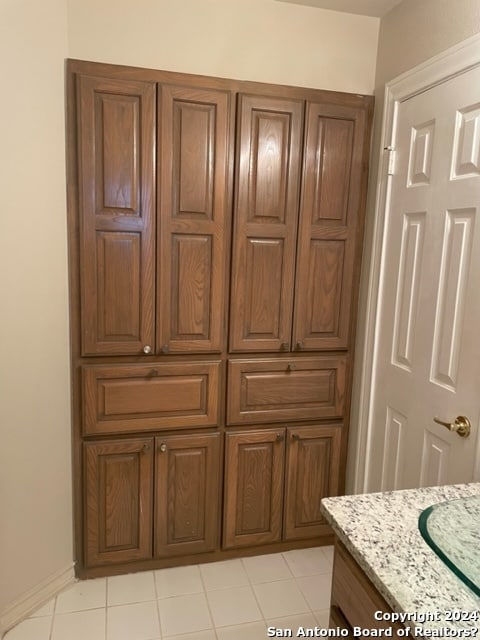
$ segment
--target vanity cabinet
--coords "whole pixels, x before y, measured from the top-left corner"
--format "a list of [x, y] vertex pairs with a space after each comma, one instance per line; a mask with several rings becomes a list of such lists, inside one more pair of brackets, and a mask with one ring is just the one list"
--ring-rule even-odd
[[224, 506], [224, 548], [237, 548], [281, 541], [289, 541], [308, 538], [317, 539], [330, 531], [320, 511], [320, 502], [323, 497], [338, 494], [338, 484], [336, 471], [340, 463], [341, 425], [311, 426], [245, 430], [226, 433], [225, 501]]
[[372, 97], [69, 60], [67, 69], [68, 189], [76, 562], [80, 577], [234, 557], [250, 546], [249, 554], [331, 540], [331, 533], [319, 513], [320, 498], [343, 491], [351, 389], [352, 351], [360, 265], [372, 104]]
[[329, 627], [334, 628], [339, 627], [347, 630], [351, 633], [348, 637], [354, 638], [353, 630], [355, 626], [364, 629], [393, 629], [393, 636], [405, 636], [405, 627], [398, 623], [375, 619], [375, 612], [392, 613], [392, 609], [380, 594], [342, 543], [336, 537], [332, 583], [332, 589]]

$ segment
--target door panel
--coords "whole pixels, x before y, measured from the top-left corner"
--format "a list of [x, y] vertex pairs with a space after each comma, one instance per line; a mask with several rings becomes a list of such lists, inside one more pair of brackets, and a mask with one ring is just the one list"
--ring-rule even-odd
[[297, 203], [300, 177], [301, 136], [303, 121], [303, 102], [241, 95], [238, 104], [237, 200], [236, 198], [233, 256], [230, 338], [230, 351], [276, 351], [290, 349], [297, 215], [298, 207]]
[[285, 446], [285, 429], [228, 433], [226, 437], [226, 455], [223, 548], [230, 548], [264, 544], [281, 540], [282, 528], [283, 487]]
[[149, 438], [84, 444], [86, 524], [86, 561], [89, 566], [126, 562], [150, 558], [152, 554], [153, 447], [153, 440]]
[[219, 501], [220, 434], [211, 434], [176, 436], [161, 436], [156, 439], [156, 482], [155, 515], [156, 528], [155, 539], [155, 556], [159, 557], [204, 552], [213, 550], [217, 547], [219, 532], [219, 521], [218, 517]]
[[[396, 153], [395, 171], [390, 183], [389, 208], [386, 214], [382, 303], [378, 328], [377, 363], [373, 387], [375, 394], [372, 406], [372, 431], [367, 480], [368, 490], [385, 490], [473, 481], [476, 461], [479, 451], [478, 430], [480, 411], [478, 384], [480, 377], [480, 348], [478, 338], [480, 318], [480, 300], [477, 290], [477, 275], [480, 271], [480, 231], [479, 226], [480, 152], [478, 142], [480, 68], [462, 74], [399, 103], [394, 138]], [[472, 424], [471, 436], [464, 438], [433, 421], [435, 416], [452, 425], [457, 416], [467, 416]]]
[[298, 427], [287, 429], [287, 464], [284, 539], [289, 540], [319, 536], [328, 532], [329, 528], [320, 511], [321, 498], [337, 495], [340, 464], [341, 425], [331, 426]]
[[159, 175], [160, 181], [159, 206], [158, 263], [161, 267], [158, 274], [159, 291], [157, 308], [158, 348], [159, 352], [218, 352], [222, 350], [224, 341], [223, 311], [225, 307], [226, 267], [228, 258], [230, 182], [229, 166], [230, 148], [230, 120], [231, 100], [229, 92], [178, 87], [165, 85], [160, 88], [159, 120], [162, 124], [159, 140]]
[[82, 259], [81, 269], [82, 355], [139, 354], [145, 345], [154, 345], [154, 217], [155, 195], [153, 158], [155, 125], [155, 85], [144, 82], [126, 81], [80, 76], [78, 80], [80, 204]]
[[363, 168], [362, 157], [363, 140], [366, 132], [365, 112], [353, 108], [307, 103], [304, 166], [298, 237], [296, 276], [293, 347], [298, 350], [321, 349], [346, 349], [350, 347], [351, 317], [356, 298], [355, 287], [355, 267], [362, 251], [356, 238], [360, 227], [361, 189]]

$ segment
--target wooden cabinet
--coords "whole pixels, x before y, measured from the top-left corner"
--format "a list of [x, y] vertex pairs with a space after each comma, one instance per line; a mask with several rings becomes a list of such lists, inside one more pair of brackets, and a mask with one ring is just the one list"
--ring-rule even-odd
[[229, 210], [230, 92], [167, 85], [160, 87], [159, 114], [159, 191], [157, 261], [158, 271], [157, 326], [157, 353], [221, 352], [224, 346], [224, 324], [223, 311], [225, 307], [230, 220]]
[[364, 110], [308, 101], [306, 105], [305, 141], [300, 136], [303, 126], [303, 110], [298, 102], [264, 97], [240, 96], [239, 107], [237, 199], [234, 220], [230, 351], [305, 351], [323, 349], [345, 349], [349, 346], [355, 262], [358, 258], [357, 234], [361, 225], [360, 206], [363, 173], [362, 146], [367, 124]]
[[405, 626], [397, 622], [391, 622], [376, 619], [375, 612], [381, 612], [392, 613], [392, 609], [380, 594], [372, 583], [343, 544], [336, 538], [332, 583], [332, 589], [329, 628], [340, 627], [349, 631], [350, 635], [345, 637], [354, 637], [354, 627], [365, 629], [372, 629], [371, 635], [382, 635], [381, 631], [376, 634], [372, 631], [377, 629], [390, 630], [388, 634], [395, 636], [405, 636]]
[[154, 553], [156, 557], [179, 555], [186, 555], [214, 550], [218, 543], [219, 533], [220, 457], [220, 434], [207, 434], [174, 436], [170, 435], [156, 437], [155, 535]]
[[85, 469], [86, 527], [87, 535], [86, 560], [89, 566], [113, 564], [151, 559], [157, 557], [203, 552], [215, 549], [219, 533], [218, 519], [219, 497], [220, 434], [215, 433], [196, 435], [162, 435], [155, 438], [140, 438], [89, 443], [84, 444]]
[[329, 540], [331, 533], [319, 513], [320, 498], [343, 490], [352, 372], [352, 353], [363, 228], [372, 97], [76, 61], [68, 61], [68, 187], [76, 561], [81, 577], [238, 556], [247, 547], [275, 550]]
[[329, 426], [324, 425], [235, 432], [226, 434], [225, 500], [224, 509], [224, 548], [252, 546], [275, 542], [318, 537], [329, 532], [329, 528], [320, 512], [320, 502], [323, 497], [334, 495], [338, 492], [337, 470], [340, 460], [341, 425]]
[[137, 438], [128, 440], [116, 440], [105, 442], [84, 443], [85, 493], [86, 563], [91, 566], [146, 559], [152, 556], [153, 460], [153, 438]]

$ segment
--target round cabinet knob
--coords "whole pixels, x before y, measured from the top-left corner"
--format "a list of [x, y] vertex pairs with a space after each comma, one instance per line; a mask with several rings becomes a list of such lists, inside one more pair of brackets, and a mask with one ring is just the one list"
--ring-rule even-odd
[[289, 343], [285, 342], [281, 344], [281, 350], [286, 351], [289, 349]]
[[162, 443], [159, 448], [161, 452], [165, 452], [167, 450], [167, 446], [166, 443]]
[[299, 340], [296, 344], [296, 348], [297, 350], [301, 350], [303, 347], [303, 343], [300, 341]]
[[146, 354], [151, 354], [152, 352], [152, 347], [149, 345], [145, 345], [143, 348], [143, 352]]
[[294, 363], [289, 363], [287, 366], [287, 371], [295, 371], [296, 369], [296, 364]]
[[161, 348], [161, 351], [164, 353], [168, 353], [169, 351], [169, 346], [168, 344], [164, 344]]

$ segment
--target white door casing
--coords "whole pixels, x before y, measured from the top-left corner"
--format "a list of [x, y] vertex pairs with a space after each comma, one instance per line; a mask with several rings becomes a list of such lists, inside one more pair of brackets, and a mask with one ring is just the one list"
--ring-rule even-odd
[[[354, 491], [371, 491], [480, 480], [480, 440], [478, 436], [480, 416], [480, 341], [477, 336], [480, 323], [480, 187], [480, 38], [474, 37], [387, 85], [383, 126], [382, 146], [395, 148], [393, 175], [389, 176], [388, 157], [384, 159], [378, 187], [372, 263], [369, 282], [365, 345], [360, 386], [359, 427], [357, 442], [357, 464]], [[472, 434], [464, 439], [433, 422], [434, 415], [451, 422], [458, 414], [468, 415], [472, 423]]]

